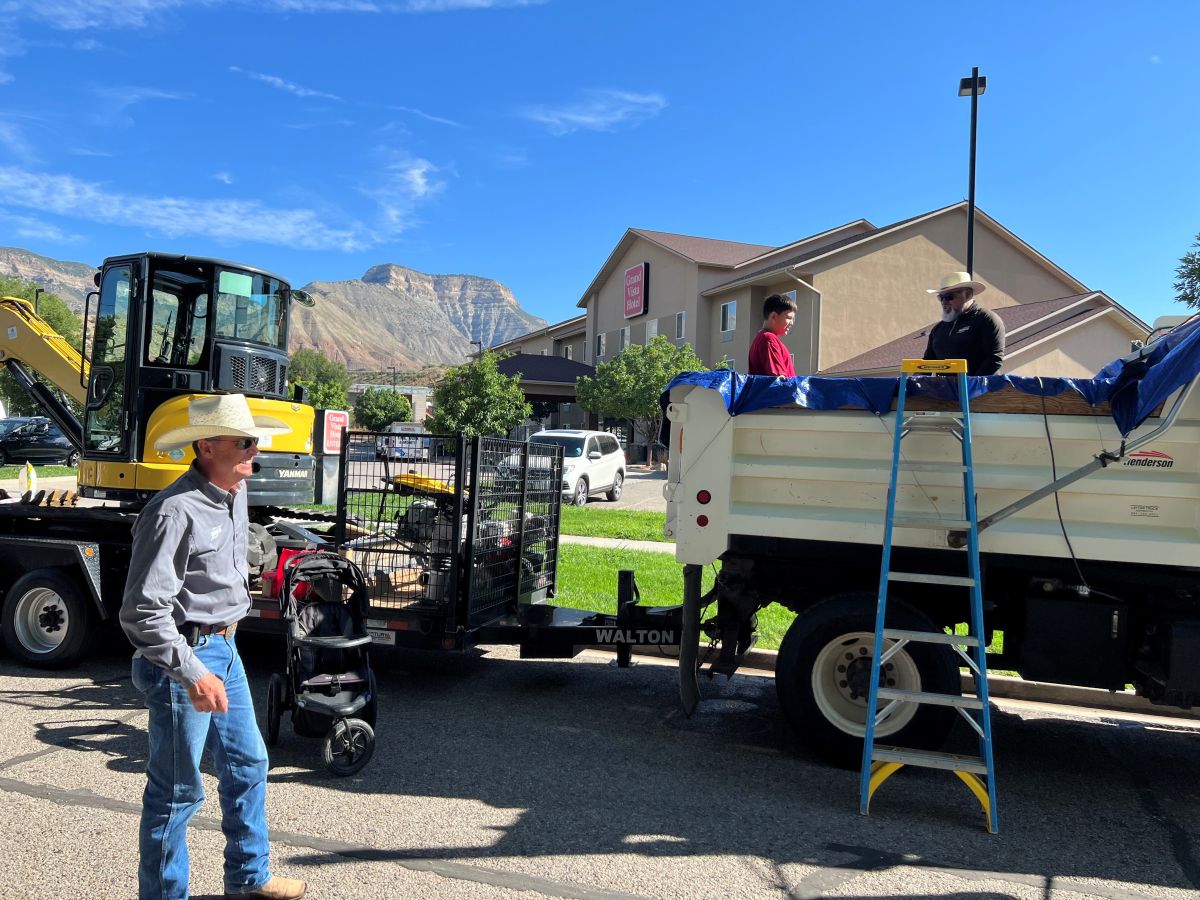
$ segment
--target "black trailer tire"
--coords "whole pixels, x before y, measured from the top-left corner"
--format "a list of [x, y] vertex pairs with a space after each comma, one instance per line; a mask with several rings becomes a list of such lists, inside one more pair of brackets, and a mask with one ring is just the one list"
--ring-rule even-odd
[[[801, 613], [786, 633], [776, 661], [776, 690], [783, 712], [800, 738], [834, 765], [854, 769], [861, 765], [876, 602], [874, 594], [859, 592], [833, 595]], [[910, 643], [891, 658], [892, 669], [882, 674], [898, 688], [957, 695], [962, 691], [956, 654], [946, 646]], [[913, 749], [935, 749], [941, 745], [954, 725], [957, 713], [953, 707], [906, 704], [875, 730], [878, 742]], [[889, 605], [888, 626], [921, 631], [938, 631], [927, 616], [894, 599]]]
[[324, 759], [327, 766], [336, 776], [345, 777], [357, 773], [368, 763], [373, 754], [375, 746], [375, 736], [372, 727], [363, 720], [355, 718], [347, 718], [336, 721], [326, 735], [324, 746]]
[[278, 745], [282, 712], [286, 703], [287, 685], [284, 676], [277, 673], [270, 675], [268, 689], [265, 742], [270, 748]]
[[9, 652], [24, 664], [40, 668], [59, 669], [74, 666], [86, 655], [94, 613], [92, 599], [79, 582], [56, 569], [41, 569], [28, 573], [16, 581], [5, 596], [0, 618], [4, 643]]

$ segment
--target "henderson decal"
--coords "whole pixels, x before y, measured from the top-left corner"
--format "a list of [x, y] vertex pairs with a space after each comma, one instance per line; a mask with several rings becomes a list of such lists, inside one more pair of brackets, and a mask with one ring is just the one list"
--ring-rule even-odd
[[1125, 458], [1121, 464], [1127, 467], [1154, 468], [1172, 468], [1175, 462], [1173, 458], [1167, 454], [1159, 451], [1146, 450], [1134, 452]]

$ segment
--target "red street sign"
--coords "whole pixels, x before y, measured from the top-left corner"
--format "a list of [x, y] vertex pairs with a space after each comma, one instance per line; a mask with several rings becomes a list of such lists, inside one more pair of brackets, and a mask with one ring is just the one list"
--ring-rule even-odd
[[649, 265], [647, 261], [625, 269], [624, 278], [624, 318], [630, 318], [644, 314], [647, 309]]
[[340, 454], [342, 446], [342, 435], [343, 429], [348, 427], [349, 419], [349, 413], [344, 411], [324, 410], [324, 441], [323, 452], [327, 454]]

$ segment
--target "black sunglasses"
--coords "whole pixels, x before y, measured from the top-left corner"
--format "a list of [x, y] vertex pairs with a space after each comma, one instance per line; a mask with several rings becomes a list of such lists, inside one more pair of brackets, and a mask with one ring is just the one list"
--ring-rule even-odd
[[941, 302], [947, 302], [957, 295], [964, 292], [960, 289], [938, 294], [938, 300]]
[[244, 451], [257, 446], [259, 442], [258, 437], [242, 437], [240, 438], [211, 438], [205, 439], [211, 441], [224, 441], [234, 443], [240, 450]]

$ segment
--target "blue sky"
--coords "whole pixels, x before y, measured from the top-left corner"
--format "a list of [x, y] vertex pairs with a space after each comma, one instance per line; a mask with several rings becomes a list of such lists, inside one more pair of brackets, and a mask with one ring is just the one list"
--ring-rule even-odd
[[1174, 312], [1172, 273], [1200, 230], [1200, 77], [1194, 64], [1200, 3], [849, 3], [845, 4], [532, 0], [0, 0], [0, 243], [94, 264], [107, 255], [148, 248], [235, 259], [272, 270], [296, 283], [359, 277], [370, 265], [391, 262], [434, 273], [472, 273], [504, 281], [528, 310], [553, 322], [576, 314], [575, 303], [627, 226], [780, 245], [862, 216], [880, 226], [966, 197], [969, 101], [956, 96], [957, 80], [977, 64], [990, 81], [980, 104], [977, 203], [1088, 286], [1103, 290], [1144, 318]]

